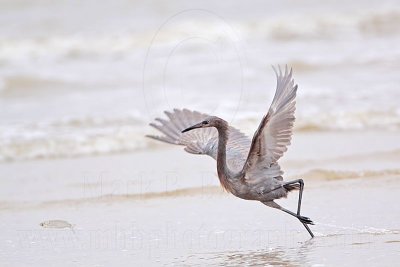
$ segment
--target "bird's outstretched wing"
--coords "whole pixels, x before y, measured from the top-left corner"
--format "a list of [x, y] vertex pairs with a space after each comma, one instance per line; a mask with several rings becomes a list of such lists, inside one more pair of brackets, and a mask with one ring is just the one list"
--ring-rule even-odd
[[294, 113], [295, 111], [295, 99], [298, 85], [294, 85], [294, 81], [292, 77], [292, 70], [288, 71], [286, 66], [284, 74], [280, 68], [277, 70], [274, 68], [277, 78], [276, 92], [268, 112], [263, 118], [258, 128], [253, 137], [249, 153], [247, 157], [246, 163], [243, 168], [242, 172], [248, 180], [256, 180], [262, 177], [261, 172], [268, 177], [281, 179], [282, 172], [277, 162], [280, 157], [287, 151], [287, 146], [290, 145], [293, 126], [295, 119]]
[[[194, 154], [203, 154], [208, 155], [215, 159], [217, 158], [218, 138], [218, 134], [216, 128], [202, 128], [182, 133], [181, 131], [191, 126], [200, 122], [209, 116], [209, 115], [186, 109], [180, 110], [175, 108], [172, 112], [164, 111], [169, 120], [158, 118], [155, 120], [159, 123], [150, 123], [150, 125], [165, 135], [161, 136], [147, 135], [147, 137], [172, 144], [181, 145], [185, 146], [185, 151]], [[249, 150], [250, 144], [250, 139], [234, 127], [229, 126], [227, 149], [227, 163], [232, 170], [240, 171], [242, 168]]]

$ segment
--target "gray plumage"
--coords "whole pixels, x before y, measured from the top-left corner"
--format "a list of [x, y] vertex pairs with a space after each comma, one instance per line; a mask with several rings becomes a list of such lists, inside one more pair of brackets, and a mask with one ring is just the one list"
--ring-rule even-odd
[[[252, 139], [252, 140], [237, 129], [231, 126], [223, 119], [187, 109], [175, 109], [171, 112], [164, 111], [168, 119], [156, 119], [157, 123], [149, 124], [164, 134], [161, 136], [147, 135], [151, 138], [172, 144], [185, 146], [185, 151], [194, 154], [202, 154], [209, 155], [217, 161], [217, 171], [221, 185], [228, 191], [240, 198], [248, 200], [257, 200], [270, 207], [277, 208], [294, 216], [300, 220], [313, 238], [313, 235], [307, 224], [313, 224], [309, 218], [300, 215], [301, 201], [304, 184], [301, 179], [289, 182], [285, 182], [282, 177], [283, 173], [279, 165], [278, 161], [290, 145], [294, 121], [295, 103], [297, 88], [292, 77], [292, 70], [288, 71], [287, 66], [283, 74], [280, 68], [274, 69], [277, 79], [276, 91], [271, 105], [267, 113], [262, 120]], [[281, 207], [273, 200], [288, 196], [288, 192], [296, 189], [300, 189], [297, 214]]]

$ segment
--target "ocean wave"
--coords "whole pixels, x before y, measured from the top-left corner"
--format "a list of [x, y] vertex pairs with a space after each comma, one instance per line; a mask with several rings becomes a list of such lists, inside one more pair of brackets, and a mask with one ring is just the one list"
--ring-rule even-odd
[[358, 28], [362, 33], [373, 34], [380, 34], [378, 35], [387, 34], [392, 34], [400, 32], [400, 10], [386, 10], [388, 11], [375, 12], [365, 15], [358, 23]]
[[314, 169], [308, 171], [301, 176], [307, 177], [307, 179], [311, 179], [334, 180], [349, 179], [360, 178], [368, 178], [388, 176], [400, 176], [400, 169], [394, 169], [380, 170], [352, 171], [329, 170], [325, 169]]
[[[353, 110], [337, 112], [333, 111], [323, 111], [324, 107], [318, 107], [315, 103], [313, 108], [317, 108], [318, 112], [314, 112], [307, 114], [307, 110], [302, 111], [298, 109], [296, 116], [296, 121], [294, 127], [296, 132], [307, 132], [330, 131], [364, 130], [372, 130], [376, 129], [385, 130], [394, 130], [392, 131], [400, 130], [400, 110], [393, 109], [383, 110], [360, 110], [362, 111]], [[244, 125], [247, 127], [250, 125], [257, 124], [260, 116], [254, 113], [237, 114], [238, 125]]]
[[[9, 75], [11, 76], [0, 77], [0, 97], [26, 97], [32, 95], [37, 95], [39, 91], [45, 91], [49, 90], [53, 91], [55, 87], [59, 90], [59, 89], [65, 87], [69, 82], [65, 80], [61, 79], [49, 78], [45, 78], [29, 75]], [[29, 88], [29, 90], [25, 89]]]
[[[54, 121], [23, 124], [6, 124], [0, 126], [0, 162], [39, 159], [73, 157], [95, 155], [103, 155], [115, 153], [130, 152], [151, 148], [157, 144], [144, 137], [152, 131], [147, 122], [141, 115], [128, 115], [118, 117], [88, 117], [61, 119]], [[341, 131], [352, 131], [373, 129], [386, 130], [400, 130], [400, 117], [396, 112], [388, 113], [352, 113], [339, 115], [299, 116], [294, 128], [296, 132]], [[259, 122], [259, 114], [242, 114], [232, 125], [241, 129], [255, 129]], [[250, 137], [252, 132], [247, 133]]]
[[249, 34], [258, 33], [259, 35], [266, 36], [273, 40], [279, 41], [308, 40], [326, 38], [334, 38], [350, 34], [351, 35], [357, 34], [366, 35], [391, 35], [399, 33], [400, 29], [398, 26], [400, 22], [400, 10], [392, 9], [382, 10], [371, 10], [360, 13], [349, 13], [313, 14], [301, 15], [262, 20], [258, 21], [257, 25], [252, 24], [245, 27], [244, 32]]
[[295, 123], [296, 130], [305, 132], [312, 131], [344, 130], [360, 130], [375, 129], [396, 130], [400, 130], [400, 116], [399, 111], [395, 110], [379, 111], [365, 110], [367, 111], [351, 111], [339, 113], [325, 113], [318, 116], [299, 117]]
[[61, 35], [63, 36], [52, 35], [46, 38], [10, 38], [2, 40], [2, 48], [0, 51], [0, 58], [4, 60], [17, 60], [19, 59], [24, 61], [30, 59], [34, 60], [40, 58], [49, 60], [70, 59], [75, 59], [83, 58], [92, 59], [99, 56], [104, 57], [109, 57], [114, 58], [122, 53], [131, 53], [137, 49], [139, 44], [146, 45], [145, 40], [134, 34], [128, 34], [117, 36], [113, 33], [112, 36], [108, 35], [95, 36], [81, 35]]
[[[276, 41], [282, 41], [305, 40], [327, 38], [341, 38], [345, 35], [363, 34], [370, 35], [393, 35], [400, 32], [400, 9], [384, 9], [382, 10], [371, 10], [355, 13], [339, 13], [295, 15], [266, 18], [258, 17], [250, 22], [243, 20], [236, 20], [232, 26], [224, 25], [229, 31], [235, 29], [244, 36], [264, 36]], [[141, 52], [149, 46], [149, 42], [155, 34], [155, 28], [151, 28], [146, 31], [119, 31], [97, 34], [89, 33], [83, 33], [73, 35], [63, 34], [58, 35], [52, 34], [47, 37], [24, 37], [0, 39], [1, 46], [0, 57], [2, 62], [12, 62], [42, 59], [58, 61], [63, 60], [91, 59], [100, 57], [113, 59], [130, 56], [136, 51]], [[188, 37], [185, 33], [196, 36], [203, 36], [211, 39], [216, 38], [231, 38], [234, 42], [236, 37], [233, 33], [221, 35], [221, 21], [205, 20], [192, 21], [190, 15], [178, 21], [179, 26], [163, 28], [159, 33], [156, 40], [158, 44], [169, 44], [177, 40], [181, 40]]]
[[0, 161], [9, 161], [54, 158], [72, 157], [90, 155], [108, 154], [112, 153], [134, 151], [141, 149], [147, 146], [144, 136], [145, 132], [141, 131], [144, 128], [138, 119], [132, 116], [118, 118], [73, 118], [50, 122], [43, 122], [31, 124], [13, 125], [8, 125], [0, 127]]
[[306, 59], [297, 59], [289, 60], [285, 63], [296, 71], [296, 73], [301, 72], [312, 72], [324, 70], [330, 70], [335, 71], [339, 68], [363, 68], [367, 66], [373, 66], [375, 67], [380, 65], [385, 66], [390, 66], [394, 68], [400, 67], [399, 60], [400, 58], [395, 55], [388, 56], [380, 54], [380, 56], [376, 55], [371, 56], [367, 57], [356, 57], [352, 56], [336, 57], [335, 59], [331, 59], [325, 58], [324, 60]]

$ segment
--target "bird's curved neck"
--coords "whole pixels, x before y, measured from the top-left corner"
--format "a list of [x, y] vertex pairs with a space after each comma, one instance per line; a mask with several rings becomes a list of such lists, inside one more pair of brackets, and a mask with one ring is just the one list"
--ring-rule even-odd
[[218, 141], [217, 162], [217, 170], [219, 179], [222, 186], [226, 189], [230, 191], [231, 183], [230, 185], [229, 179], [232, 174], [227, 165], [226, 158], [226, 147], [228, 139], [228, 127], [226, 126], [222, 126], [217, 128], [218, 132]]

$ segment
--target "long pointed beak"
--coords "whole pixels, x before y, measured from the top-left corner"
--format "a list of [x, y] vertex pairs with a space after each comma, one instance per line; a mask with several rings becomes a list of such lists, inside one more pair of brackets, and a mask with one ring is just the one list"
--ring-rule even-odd
[[183, 130], [182, 133], [184, 133], [191, 130], [195, 129], [200, 128], [203, 126], [201, 125], [203, 124], [199, 123], [197, 124], [196, 124]]

